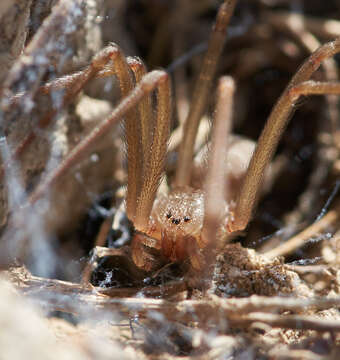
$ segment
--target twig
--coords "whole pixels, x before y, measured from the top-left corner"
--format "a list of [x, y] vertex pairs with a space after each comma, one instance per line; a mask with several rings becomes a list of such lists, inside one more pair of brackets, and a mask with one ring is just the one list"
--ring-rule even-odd
[[279, 256], [283, 256], [293, 252], [297, 249], [305, 244], [309, 239], [325, 229], [334, 223], [338, 218], [338, 210], [331, 210], [321, 219], [308, 227], [300, 233], [293, 237], [289, 240], [281, 245], [263, 254], [267, 257], [271, 259]]
[[284, 350], [281, 346], [280, 349], [279, 354], [277, 348], [272, 349], [268, 354], [270, 358], [275, 358], [275, 360], [296, 360], [300, 359], [309, 360], [314, 360], [329, 359], [329, 358], [326, 354], [324, 357], [312, 351], [300, 349], [296, 349], [292, 350], [291, 348], [285, 349]]
[[[321, 320], [312, 316], [271, 314], [286, 311], [304, 311], [311, 307], [321, 310], [340, 305], [340, 297], [334, 298], [319, 298], [301, 299], [294, 297], [269, 297], [253, 296], [246, 298], [223, 299], [216, 296], [211, 296], [201, 300], [186, 300], [175, 302], [162, 299], [154, 299], [142, 297], [126, 297], [137, 295], [136, 288], [126, 289], [105, 289], [89, 287], [84, 287], [78, 284], [57, 280], [45, 279], [33, 276], [22, 268], [16, 268], [9, 271], [10, 278], [16, 287], [26, 295], [36, 300], [41, 305], [51, 311], [56, 310], [78, 314], [90, 314], [94, 312], [99, 316], [112, 311], [126, 317], [137, 315], [144, 317], [155, 311], [159, 312], [171, 321], [201, 322], [205, 323], [225, 318], [230, 326], [239, 327], [247, 326], [254, 322], [262, 322], [277, 327], [300, 329], [313, 329], [319, 331], [340, 331], [340, 321], [330, 320]], [[167, 287], [149, 287], [142, 289], [137, 289], [144, 296], [148, 290], [152, 296], [163, 296], [162, 291]], [[178, 282], [172, 290], [179, 291], [180, 287]]]
[[327, 319], [319, 319], [311, 316], [289, 315], [284, 315], [271, 314], [260, 312], [255, 312], [247, 315], [237, 320], [241, 325], [245, 326], [254, 322], [259, 322], [267, 324], [273, 327], [276, 327], [292, 329], [299, 329], [304, 330], [308, 329], [323, 332], [331, 331], [338, 332], [340, 331], [340, 321]]
[[0, 5], [0, 20], [1, 18], [6, 12], [10, 7], [12, 4], [11, 0], [3, 0]]
[[[314, 17], [309, 16], [305, 14], [303, 16], [303, 24], [306, 30], [317, 35], [321, 37], [327, 38], [328, 41], [340, 35], [340, 21], [333, 19], [325, 19]], [[290, 17], [291, 19], [292, 13], [290, 12], [283, 12], [285, 11], [280, 12], [266, 11], [263, 15], [267, 22], [269, 18], [269, 20], [277, 23], [286, 23]], [[297, 14], [293, 14], [295, 15], [300, 16]]]
[[[295, 13], [291, 14], [281, 14], [265, 13], [267, 21], [273, 26], [284, 31], [288, 31], [291, 35], [295, 37], [300, 44], [310, 53], [314, 51], [322, 45], [314, 35], [306, 29], [306, 21], [305, 17]], [[331, 127], [334, 144], [337, 144], [335, 135], [338, 129], [338, 123], [339, 113], [337, 105], [338, 99], [336, 95], [327, 95], [326, 98], [328, 104]], [[338, 73], [336, 61], [332, 58], [329, 58], [324, 61], [322, 65], [325, 73], [325, 77], [327, 81], [338, 81]], [[340, 35], [340, 27], [339, 25], [336, 37]]]

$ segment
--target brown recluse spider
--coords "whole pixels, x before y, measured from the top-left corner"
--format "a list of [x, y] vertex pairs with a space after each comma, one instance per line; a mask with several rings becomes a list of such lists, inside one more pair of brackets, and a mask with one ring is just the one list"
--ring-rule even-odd
[[[298, 70], [274, 106], [259, 139], [254, 153], [249, 152], [240, 181], [239, 193], [227, 194], [225, 185], [234, 174], [226, 174], [225, 158], [220, 154], [228, 154], [229, 148], [227, 137], [231, 130], [234, 84], [230, 77], [223, 77], [219, 80], [215, 121], [213, 128], [208, 168], [203, 189], [190, 188], [194, 154], [194, 144], [200, 119], [205, 111], [219, 57], [222, 51], [226, 29], [237, 0], [227, 0], [220, 7], [200, 73], [193, 93], [191, 106], [184, 128], [183, 140], [180, 147], [174, 184], [169, 194], [156, 194], [163, 175], [171, 122], [171, 92], [169, 76], [165, 71], [157, 70], [148, 73], [142, 61], [125, 57], [116, 45], [110, 45], [96, 56], [88, 68], [74, 75], [62, 78], [42, 88], [41, 93], [63, 87], [67, 89], [65, 97], [73, 97], [91, 78], [115, 75], [119, 81], [122, 99], [110, 116], [106, 119], [75, 147], [56, 169], [45, 177], [29, 197], [29, 204], [34, 204], [45, 194], [48, 188], [59, 179], [86, 154], [91, 150], [94, 143], [124, 117], [127, 152], [127, 172], [128, 176], [126, 202], [126, 212], [136, 231], [132, 243], [132, 258], [137, 267], [147, 271], [153, 270], [157, 262], [151, 250], [156, 249], [167, 261], [182, 261], [188, 258], [194, 270], [200, 270], [206, 262], [206, 249], [220, 249], [231, 233], [245, 229], [250, 220], [257, 202], [266, 171], [297, 102], [301, 95], [340, 94], [340, 83], [310, 81], [312, 75], [324, 60], [340, 52], [340, 38], [325, 44], [311, 54]], [[151, 93], [155, 90], [157, 96], [156, 115], [153, 111]]]

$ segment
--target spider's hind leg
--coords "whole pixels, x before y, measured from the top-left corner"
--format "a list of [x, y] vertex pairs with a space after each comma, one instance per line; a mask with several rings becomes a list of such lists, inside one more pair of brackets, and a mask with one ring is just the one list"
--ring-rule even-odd
[[335, 40], [325, 44], [319, 48], [309, 56], [296, 73], [273, 108], [259, 139], [257, 146], [250, 163], [238, 197], [235, 213], [235, 217], [233, 221], [229, 226], [230, 232], [242, 230], [246, 227], [251, 218], [252, 212], [257, 203], [265, 172], [273, 157], [280, 139], [290, 119], [290, 115], [294, 112], [296, 102], [301, 95], [322, 94], [340, 94], [340, 88], [339, 83], [321, 82], [309, 81], [314, 72], [316, 71], [324, 60], [334, 55], [340, 51], [340, 37]]

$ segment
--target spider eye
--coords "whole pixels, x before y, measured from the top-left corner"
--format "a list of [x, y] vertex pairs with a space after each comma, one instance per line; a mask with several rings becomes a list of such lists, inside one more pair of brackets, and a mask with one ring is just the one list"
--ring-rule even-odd
[[172, 223], [178, 225], [180, 223], [180, 219], [174, 219], [173, 218]]
[[187, 222], [191, 220], [190, 217], [186, 216], [184, 218], [185, 223], [186, 222]]
[[166, 214], [166, 216], [169, 220], [170, 219], [172, 215], [171, 212], [170, 212]]

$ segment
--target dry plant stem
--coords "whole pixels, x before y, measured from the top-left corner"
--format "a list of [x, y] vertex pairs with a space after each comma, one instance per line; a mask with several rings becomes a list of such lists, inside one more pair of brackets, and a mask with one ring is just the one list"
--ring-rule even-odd
[[[57, 63], [61, 61], [62, 56], [65, 61], [65, 54], [62, 50], [72, 36], [74, 31], [65, 32], [65, 29], [69, 30], [70, 25], [72, 24], [72, 29], [76, 29], [79, 24], [83, 21], [82, 13], [83, 0], [76, 0], [72, 2], [65, 0], [60, 0], [57, 5], [53, 7], [51, 14], [45, 20], [32, 40], [26, 48], [24, 53], [16, 62], [9, 73], [3, 87], [0, 92], [3, 96], [1, 102], [1, 110], [0, 114], [4, 123], [18, 120], [12, 115], [17, 113], [12, 108], [12, 100], [14, 95], [19, 92], [26, 93], [30, 98], [34, 98], [43, 77], [46, 73], [51, 63]], [[15, 151], [20, 155], [25, 148], [33, 139], [35, 135], [33, 133], [28, 135]], [[0, 173], [3, 174], [3, 168], [1, 168]], [[64, 41], [59, 41], [61, 36]], [[28, 72], [31, 77], [26, 77]], [[36, 66], [37, 62], [41, 66]], [[27, 79], [23, 83], [22, 79]], [[22, 107], [22, 104], [17, 105]]]
[[95, 244], [95, 246], [104, 246], [109, 232], [112, 227], [112, 217], [107, 217], [102, 224], [98, 233], [96, 237]]
[[162, 80], [169, 75], [162, 71], [154, 71], [145, 75], [141, 82], [139, 83], [127, 97], [123, 99], [113, 111], [111, 115], [106, 119], [75, 147], [56, 169], [46, 176], [34, 191], [28, 201], [33, 204], [46, 192], [49, 187], [53, 184], [61, 177], [85, 155], [99, 138], [107, 133], [114, 125], [118, 121], [130, 110], [136, 106], [143, 97], [155, 89]]
[[[89, 288], [78, 284], [57, 280], [36, 277], [21, 268], [11, 269], [9, 275], [14, 285], [25, 294], [34, 299], [38, 299], [39, 304], [52, 311], [57, 310], [77, 314], [90, 315], [93, 311], [100, 312], [107, 316], [107, 312], [117, 312], [127, 317], [138, 315], [142, 317], [147, 316], [152, 311], [160, 312], [169, 321], [201, 322], [211, 324], [211, 321], [217, 321], [223, 317], [228, 321], [229, 326], [241, 327], [260, 322], [276, 327], [299, 329], [312, 329], [318, 331], [340, 331], [340, 322], [301, 315], [278, 315], [273, 313], [285, 311], [306, 311], [310, 306], [320, 310], [340, 306], [340, 298], [316, 298], [306, 299], [274, 297], [268, 297], [252, 296], [248, 298], [224, 299], [214, 296], [201, 300], [168, 301], [163, 299], [151, 299], [139, 297], [128, 297], [136, 295], [136, 289], [111, 289]], [[148, 287], [138, 290], [147, 296], [165, 295], [160, 287]], [[182, 282], [168, 286], [169, 295], [184, 288]]]
[[338, 220], [338, 210], [332, 210], [327, 213], [324, 217], [317, 222], [314, 223], [303, 231], [290, 239], [283, 244], [263, 254], [269, 258], [274, 258], [278, 256], [283, 256], [291, 253], [297, 249], [302, 246], [312, 237], [316, 235], [323, 230], [331, 225]]
[[[64, 76], [52, 82], [40, 87], [37, 92], [37, 96], [42, 94], [46, 95], [56, 91], [64, 91], [62, 102], [57, 108], [53, 109], [43, 116], [38, 125], [38, 129], [43, 129], [50, 125], [51, 121], [60, 109], [69, 104], [87, 83], [94, 78], [98, 76], [99, 73], [108, 62], [114, 58], [117, 50], [114, 46], [108, 46], [95, 56], [89, 66], [83, 70], [71, 75]], [[16, 148], [13, 153], [11, 161], [14, 159], [18, 159], [32, 142], [33, 142], [37, 135], [33, 130], [32, 132], [27, 135]], [[9, 105], [13, 106], [26, 96], [26, 92], [12, 97], [9, 101]], [[0, 168], [0, 179], [3, 175], [4, 169], [9, 164], [6, 164]]]
[[150, 151], [149, 161], [146, 165], [145, 172], [143, 179], [141, 191], [137, 204], [136, 216], [134, 224], [135, 228], [140, 231], [146, 232], [148, 228], [149, 220], [150, 215], [158, 187], [164, 170], [165, 160], [167, 149], [168, 141], [170, 134], [171, 112], [171, 90], [169, 77], [164, 75], [162, 79], [159, 83], [157, 95], [157, 114], [156, 121], [151, 148]]
[[[176, 106], [178, 119], [181, 129], [184, 124], [188, 114], [189, 106], [188, 85], [186, 80], [185, 67], [179, 66], [174, 72], [174, 91], [176, 95]], [[173, 58], [178, 59], [184, 52], [184, 38], [179, 36], [174, 39], [173, 50]], [[183, 1], [179, 3], [184, 4]]]
[[[105, 67], [109, 60], [113, 60], [117, 52], [117, 48], [113, 46], [108, 46], [95, 56], [89, 66], [85, 69], [74, 74], [65, 76], [45, 85], [40, 87], [37, 91], [37, 96], [43, 94], [47, 95], [55, 91], [64, 91], [62, 102], [58, 108], [53, 109], [43, 116], [38, 125], [38, 129], [43, 129], [50, 125], [51, 121], [60, 109], [69, 104], [87, 83], [94, 78], [98, 76], [99, 72]], [[26, 151], [28, 146], [33, 142], [37, 135], [36, 132], [32, 131], [20, 143], [13, 152], [11, 160], [20, 158], [24, 151]], [[9, 101], [10, 106], [13, 106], [28, 94], [22, 93], [11, 98]], [[9, 164], [5, 164], [0, 169], [0, 178], [3, 176], [4, 170]]]
[[286, 348], [280, 347], [279, 355], [277, 348], [272, 348], [274, 349], [269, 350], [268, 355], [269, 358], [273, 358], [276, 360], [298, 360], [302, 359], [307, 360], [329, 360], [329, 356], [328, 355], [320, 356], [320, 354], [316, 354], [313, 350], [292, 349], [288, 346], [284, 347]]
[[286, 88], [274, 107], [260, 136], [256, 149], [253, 155], [244, 181], [242, 185], [234, 215], [234, 220], [229, 226], [229, 231], [243, 230], [247, 225], [251, 217], [252, 212], [256, 204], [265, 171], [275, 152], [279, 141], [287, 125], [298, 98], [290, 96], [292, 88], [310, 79], [311, 75], [318, 69], [322, 61], [334, 55], [340, 51], [340, 37], [334, 41], [328, 43], [322, 46], [318, 49], [303, 63]]
[[330, 266], [324, 265], [291, 265], [287, 264], [285, 265], [287, 269], [295, 272], [302, 275], [309, 274], [315, 274], [321, 276], [325, 278], [327, 277], [331, 278], [333, 276], [331, 273]]
[[[125, 138], [127, 146], [127, 169], [128, 177], [126, 203], [126, 209], [128, 218], [132, 221], [134, 221], [136, 213], [136, 206], [143, 175], [142, 168], [143, 155], [141, 151], [141, 147], [142, 141], [141, 142], [140, 122], [138, 110], [137, 108], [131, 108], [125, 115], [125, 119], [124, 123], [125, 129]], [[132, 90], [134, 85], [133, 82], [133, 77], [124, 55], [120, 51], [115, 61], [115, 65], [114, 70], [119, 80], [119, 84], [121, 91], [121, 96], [126, 97]]]
[[[151, 96], [147, 95], [139, 104], [139, 109], [141, 124], [141, 137], [142, 145], [143, 163], [148, 163], [148, 158], [150, 153], [150, 149], [152, 142], [153, 131], [155, 121], [154, 121], [152, 105], [151, 100]], [[140, 59], [136, 58], [128, 58], [127, 61], [134, 74], [135, 79], [136, 83], [140, 82], [142, 78], [147, 72], [146, 66]], [[143, 168], [143, 176], [146, 176], [147, 172]]]
[[[219, 80], [218, 93], [215, 121], [212, 132], [212, 138], [208, 169], [205, 186], [204, 213], [204, 217], [200, 247], [202, 248], [209, 244], [216, 247], [217, 232], [220, 226], [221, 218], [224, 214], [225, 203], [222, 199], [226, 199], [224, 179], [224, 169], [225, 157], [220, 155], [226, 153], [226, 140], [231, 132], [232, 122], [233, 98], [235, 87], [235, 83], [231, 77], [223, 77]], [[221, 247], [218, 245], [217, 250]]]
[[2, 17], [10, 7], [12, 4], [13, 6], [13, 4], [11, 0], [3, 0], [0, 5], [0, 21]]
[[[60, 43], [58, 36], [62, 35], [65, 36], [65, 27], [68, 27], [69, 22], [73, 22], [72, 26], [75, 28], [79, 21], [83, 20], [82, 13], [83, 0], [76, 0], [71, 2], [68, 0], [60, 0], [57, 5], [53, 7], [51, 14], [46, 18], [33, 39], [26, 48], [24, 53], [12, 68], [5, 82], [2, 91], [5, 96], [2, 102], [3, 109], [6, 111], [11, 102], [7, 101], [18, 91], [28, 91], [33, 95], [38, 88], [38, 85], [48, 69], [49, 64], [57, 62], [61, 57], [66, 55], [62, 51], [56, 52], [56, 44]], [[40, 66], [36, 67], [37, 71], [25, 85], [25, 89], [17, 89], [15, 88], [22, 85], [21, 79], [26, 78], [25, 74], [32, 66], [37, 57], [45, 62]], [[70, 31], [67, 36], [72, 35]], [[46, 45], [48, 48], [46, 52]]]
[[332, 238], [333, 242], [336, 243], [339, 241], [340, 237], [340, 230], [337, 230], [334, 234]]
[[[340, 35], [340, 21], [333, 19], [325, 19], [314, 17], [309, 16], [304, 14], [302, 19], [304, 28], [312, 33], [324, 38], [328, 40], [334, 39]], [[279, 23], [285, 23], [289, 22], [292, 16], [292, 13], [282, 11], [278, 12], [268, 11], [264, 11], [263, 14], [264, 18], [268, 21]], [[294, 12], [294, 16], [301, 16]]]
[[308, 30], [320, 36], [329, 38], [330, 39], [337, 37], [340, 35], [340, 21], [333, 19], [323, 19], [310, 17], [306, 16], [308, 17], [305, 17], [305, 23]]
[[[18, 282], [15, 285], [25, 294], [39, 300], [43, 306], [47, 306], [50, 310], [55, 309], [56, 311], [69, 312], [75, 314], [81, 314], [85, 309], [84, 316], [88, 311], [93, 310], [114, 311], [116, 306], [111, 306], [105, 307], [107, 301], [107, 305], [116, 298], [129, 299], [142, 293], [146, 296], [153, 297], [167, 297], [185, 290], [186, 285], [183, 281], [169, 284], [162, 287], [157, 286], [122, 288], [106, 288], [94, 287], [86, 283], [74, 283], [54, 279], [50, 279], [34, 276], [24, 269], [21, 274], [9, 274], [11, 279]], [[17, 273], [23, 268], [19, 268], [14, 270]], [[147, 303], [149, 299], [145, 299]]]
[[203, 62], [201, 71], [192, 95], [192, 103], [184, 127], [184, 137], [180, 147], [178, 165], [175, 182], [175, 186], [184, 186], [189, 185], [190, 180], [194, 146], [196, 136], [199, 122], [205, 110], [209, 96], [212, 81], [214, 77], [220, 55], [222, 51], [227, 27], [235, 6], [237, 0], [226, 0], [221, 6], [218, 12], [217, 18], [210, 38], [207, 52]]
[[238, 319], [239, 324], [244, 326], [249, 325], [254, 322], [259, 322], [267, 324], [272, 327], [276, 327], [290, 329], [304, 329], [315, 330], [321, 332], [327, 332], [329, 331], [340, 332], [340, 322], [335, 320], [323, 319], [319, 319], [311, 316], [289, 315], [284, 316], [275, 314], [269, 314], [261, 312], [258, 312], [245, 315]]

